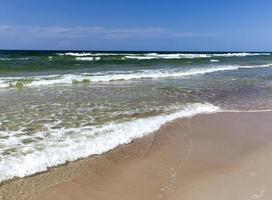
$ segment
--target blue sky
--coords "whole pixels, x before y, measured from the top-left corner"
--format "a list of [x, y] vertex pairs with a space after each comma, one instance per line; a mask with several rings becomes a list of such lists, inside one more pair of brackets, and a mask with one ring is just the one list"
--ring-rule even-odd
[[272, 0], [266, 0], [148, 0], [42, 0], [0, 0], [0, 49], [66, 49], [99, 50], [169, 50], [192, 51], [272, 51]]

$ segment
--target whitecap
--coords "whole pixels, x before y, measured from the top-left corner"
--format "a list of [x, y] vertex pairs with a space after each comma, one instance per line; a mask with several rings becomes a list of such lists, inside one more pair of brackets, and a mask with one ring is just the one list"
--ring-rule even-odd
[[28, 77], [4, 77], [0, 78], [0, 88], [4, 88], [17, 85], [17, 83], [22, 83], [18, 85], [33, 87], [60, 84], [69, 84], [83, 82], [100, 82], [121, 81], [140, 79], [149, 79], [170, 78], [174, 78], [201, 75], [218, 72], [225, 71], [237, 70], [242, 69], [259, 68], [272, 67], [272, 64], [264, 64], [262, 65], [241, 65], [219, 66], [206, 67], [200, 68], [186, 69], [161, 69], [147, 70], [125, 71], [112, 71], [96, 73], [67, 74], [61, 75], [34, 76]]
[[95, 59], [92, 57], [76, 57], [76, 60], [81, 61], [92, 61]]

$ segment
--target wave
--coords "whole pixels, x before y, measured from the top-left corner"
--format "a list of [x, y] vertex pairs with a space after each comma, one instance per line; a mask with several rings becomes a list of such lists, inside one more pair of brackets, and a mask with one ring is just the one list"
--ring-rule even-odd
[[272, 67], [272, 64], [264, 64], [262, 65], [247, 65], [220, 66], [214, 67], [198, 68], [186, 70], [182, 69], [167, 69], [147, 70], [125, 71], [112, 71], [96, 73], [67, 74], [61, 75], [34, 76], [32, 77], [4, 77], [0, 78], [0, 88], [8, 88], [28, 86], [29, 87], [46, 86], [59, 84], [73, 84], [82, 83], [99, 82], [122, 81], [132, 80], [139, 79], [149, 79], [170, 78], [191, 76], [200, 75], [223, 71], [227, 71], [244, 69]]
[[[121, 123], [113, 123], [98, 127], [93, 126], [76, 128], [63, 129], [49, 129], [49, 131], [36, 133], [39, 137], [43, 137], [43, 139], [39, 145], [44, 145], [43, 150], [35, 150], [31, 153], [18, 155], [14, 157], [6, 155], [1, 158], [0, 163], [0, 182], [17, 177], [22, 177], [34, 174], [38, 172], [44, 171], [51, 167], [66, 163], [68, 161], [72, 161], [92, 155], [102, 154], [119, 146], [120, 145], [129, 143], [136, 139], [144, 136], [159, 129], [164, 124], [179, 118], [191, 117], [192, 116], [203, 113], [213, 113], [219, 111], [219, 108], [210, 104], [201, 104], [197, 103], [188, 105], [181, 110], [173, 113], [172, 114], [149, 117]], [[46, 137], [46, 135], [50, 135], [50, 137]], [[10, 138], [14, 140], [18, 138]], [[28, 150], [32, 148], [32, 146], [28, 148]], [[76, 135], [76, 138], [71, 136]]]
[[245, 65], [239, 66], [239, 69], [246, 69], [257, 68], [261, 68], [272, 67], [272, 63], [268, 64], [258, 65]]
[[93, 56], [115, 56], [130, 55], [141, 55], [139, 54], [135, 54], [119, 53], [87, 53], [83, 52], [79, 53], [68, 52], [66, 53], [57, 53], [57, 55], [62, 56], [69, 56], [78, 57]]
[[[272, 54], [270, 53], [215, 53], [114, 53], [110, 53], [88, 52], [67, 52], [65, 53], [56, 53], [49, 56], [47, 57], [51, 61], [57, 54], [57, 56], [66, 57], [71, 57], [79, 61], [90, 61], [99, 60], [104, 57], [107, 57], [107, 60], [113, 59], [114, 60], [150, 60], [155, 60], [164, 59], [168, 60], [175, 59], [201, 59], [210, 58], [211, 60], [215, 60], [220, 57], [224, 58], [233, 57], [259, 56], [268, 56]], [[27, 57], [0, 57], [0, 61], [19, 61], [35, 59], [38, 57], [31, 55], [33, 56]]]
[[81, 61], [95, 61], [93, 60], [97, 61], [101, 59], [100, 57], [76, 57], [76, 60]]
[[142, 55], [140, 54], [124, 53], [103, 53], [87, 52], [89, 53], [83, 52], [79, 52], [81, 53], [75, 52], [68, 52], [66, 53], [58, 53], [55, 55], [64, 56], [71, 56], [78, 57], [93, 56], [115, 56], [130, 55]]
[[66, 53], [57, 53], [57, 55], [62, 56], [71, 56], [80, 57], [89, 56], [93, 54], [91, 53], [87, 53], [83, 52], [79, 53], [68, 52]]
[[269, 56], [272, 54], [270, 53], [249, 53], [243, 52], [245, 53], [226, 53], [212, 54], [212, 56], [219, 57], [239, 57], [254, 56]]
[[138, 55], [133, 55], [125, 56], [125, 58], [130, 59], [144, 60], [159, 59], [186, 59], [203, 58], [222, 57], [237, 57], [256, 56], [265, 56], [272, 55], [269, 53], [232, 53], [208, 54], [170, 54], [166, 54], [148, 53], [150, 54]]
[[133, 55], [125, 56], [125, 58], [130, 59], [146, 60], [153, 59], [178, 59], [187, 58], [191, 59], [198, 58], [209, 58], [212, 56], [209, 54], [165, 54], [149, 53], [150, 54], [138, 55]]
[[53, 75], [45, 76], [23, 77], [6, 77], [0, 79], [0, 88], [14, 87], [29, 86], [42, 86], [58, 84], [88, 83], [89, 82], [105, 82], [126, 80], [141, 79], [151, 79], [166, 78], [183, 77], [197, 75], [201, 75], [215, 72], [239, 69], [235, 66], [223, 66], [221, 67], [213, 67], [207, 68], [191, 69], [186, 71], [177, 69], [167, 69], [149, 70], [127, 71], [112, 71], [101, 73], [89, 73], [75, 74]]
[[247, 52], [241, 53], [141, 53], [99, 53], [91, 52], [87, 53], [83, 52], [80, 53], [76, 52], [68, 52], [66, 53], [57, 53], [57, 55], [64, 56], [84, 57], [89, 56], [121, 56], [125, 59], [134, 60], [142, 60], [163, 59], [189, 59], [202, 58], [223, 57], [237, 57], [256, 56], [268, 56], [272, 54], [270, 53], [245, 53]]

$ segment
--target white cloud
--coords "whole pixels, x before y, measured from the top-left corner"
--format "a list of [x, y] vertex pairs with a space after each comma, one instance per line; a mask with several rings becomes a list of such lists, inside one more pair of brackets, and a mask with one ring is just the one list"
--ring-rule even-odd
[[210, 33], [196, 33], [189, 32], [185, 33], [175, 33], [174, 36], [179, 38], [186, 37], [212, 37], [217, 35], [218, 34]]
[[52, 27], [25, 26], [18, 26], [0, 25], [0, 35], [9, 37], [10, 36], [17, 36], [30, 38], [34, 39], [35, 38], [51, 38], [60, 39], [97, 38], [113, 38], [117, 39], [138, 38], [171, 38], [192, 37], [215, 36], [215, 34], [207, 33], [200, 33], [180, 32], [169, 29], [157, 27], [121, 28], [116, 28], [94, 27], [62, 27], [58, 26]]

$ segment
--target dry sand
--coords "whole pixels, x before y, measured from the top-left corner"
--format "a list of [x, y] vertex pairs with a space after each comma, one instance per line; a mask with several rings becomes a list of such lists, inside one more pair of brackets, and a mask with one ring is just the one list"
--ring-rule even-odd
[[182, 200], [230, 200], [272, 199], [272, 142], [272, 112], [257, 112], [255, 113], [221, 113], [197, 116], [190, 119], [182, 119], [166, 124], [158, 131], [101, 156], [95, 156], [52, 169], [45, 173], [11, 181], [0, 186], [0, 199], [9, 200], [33, 199], [46, 200], [145, 200], [161, 199]]

